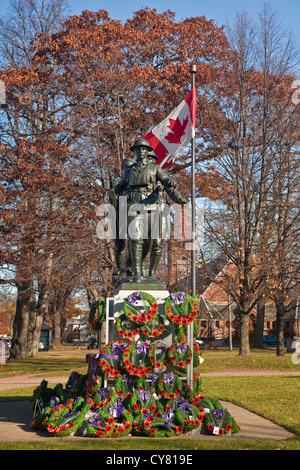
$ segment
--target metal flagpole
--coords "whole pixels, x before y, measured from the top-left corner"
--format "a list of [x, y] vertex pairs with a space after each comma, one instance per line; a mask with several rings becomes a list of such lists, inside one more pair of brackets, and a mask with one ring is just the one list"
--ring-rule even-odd
[[[192, 160], [191, 171], [191, 226], [192, 236], [191, 259], [191, 294], [192, 296], [196, 295], [196, 231], [195, 208], [195, 147], [194, 134], [191, 143], [191, 156]], [[193, 345], [194, 341], [193, 334], [193, 322], [188, 325], [187, 338], [187, 342], [190, 347], [192, 355], [190, 364], [188, 365], [187, 374], [187, 382], [190, 388], [194, 387], [193, 386]], [[191, 64], [190, 68], [191, 78], [191, 88], [193, 89], [195, 85], [195, 74], [197, 73], [197, 69], [195, 64]]]

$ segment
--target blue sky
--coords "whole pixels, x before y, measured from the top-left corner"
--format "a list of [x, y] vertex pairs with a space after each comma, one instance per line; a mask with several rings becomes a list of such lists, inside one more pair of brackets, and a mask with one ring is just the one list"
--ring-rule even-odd
[[[159, 13], [170, 9], [176, 13], [176, 20], [180, 20], [192, 16], [206, 16], [207, 19], [214, 19], [217, 25], [221, 26], [228, 23], [231, 24], [234, 19], [237, 12], [243, 10], [247, 12], [249, 16], [255, 18], [265, 3], [268, 3], [276, 11], [281, 22], [284, 28], [293, 33], [298, 48], [300, 48], [300, 0], [205, 0], [68, 0], [70, 8], [69, 14], [79, 14], [85, 9], [96, 11], [103, 9], [108, 10], [109, 14], [111, 18], [119, 19], [123, 22], [127, 19], [133, 16], [134, 12], [146, 6], [156, 9]], [[0, 0], [0, 16], [6, 13], [9, 0]]]
[[[205, 16], [209, 19], [214, 19], [218, 26], [231, 22], [237, 12], [243, 9], [251, 15], [255, 16], [265, 2], [265, 0], [168, 0], [69, 0], [70, 10], [70, 14], [80, 14], [83, 9], [88, 9], [92, 11], [97, 11], [100, 9], [106, 9], [112, 18], [119, 19], [123, 21], [131, 17], [134, 12], [148, 5], [150, 8], [156, 8], [159, 13], [170, 9], [176, 13], [177, 20], [192, 16]], [[284, 26], [288, 29], [293, 31], [300, 48], [300, 33], [299, 29], [300, 13], [300, 0], [269, 0], [269, 4], [276, 10]], [[9, 3], [9, 0], [0, 0], [0, 15], [4, 14]]]

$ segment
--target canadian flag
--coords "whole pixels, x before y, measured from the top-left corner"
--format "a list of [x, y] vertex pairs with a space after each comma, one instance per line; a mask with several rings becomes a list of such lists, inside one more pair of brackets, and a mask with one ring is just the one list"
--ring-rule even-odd
[[163, 168], [167, 168], [173, 164], [176, 157], [187, 145], [195, 135], [196, 111], [196, 96], [195, 85], [176, 109], [174, 109], [170, 115], [143, 137], [152, 146], [155, 153], [158, 157], [157, 164], [159, 164], [163, 161], [167, 154], [171, 154], [172, 156], [170, 160], [163, 164]]

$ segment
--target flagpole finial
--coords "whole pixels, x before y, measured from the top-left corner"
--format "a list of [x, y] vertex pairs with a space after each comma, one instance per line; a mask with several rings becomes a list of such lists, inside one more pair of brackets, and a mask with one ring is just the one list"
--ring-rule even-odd
[[195, 64], [191, 64], [190, 67], [190, 73], [197, 73], [197, 66]]

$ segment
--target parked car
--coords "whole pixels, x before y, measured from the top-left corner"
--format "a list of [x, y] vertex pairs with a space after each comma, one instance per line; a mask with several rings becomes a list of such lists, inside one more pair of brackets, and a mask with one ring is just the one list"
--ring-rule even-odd
[[[263, 345], [266, 346], [276, 346], [277, 342], [276, 335], [264, 335], [263, 338]], [[286, 346], [287, 343], [291, 341], [289, 338], [284, 338], [284, 345]]]
[[195, 340], [197, 344], [200, 348], [204, 348], [205, 343], [204, 342], [203, 340], [199, 339], [195, 339]]
[[11, 348], [12, 340], [12, 338], [7, 336], [8, 337], [4, 337], [4, 340], [8, 347]]

